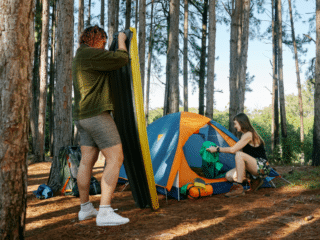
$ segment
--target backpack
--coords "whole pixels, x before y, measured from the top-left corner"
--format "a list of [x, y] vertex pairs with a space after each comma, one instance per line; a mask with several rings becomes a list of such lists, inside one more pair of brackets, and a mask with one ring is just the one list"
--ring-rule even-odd
[[[65, 147], [62, 147], [59, 152], [60, 169], [60, 180], [62, 188], [61, 193], [65, 195], [71, 195], [79, 197], [79, 192], [77, 184], [77, 180], [78, 170], [80, 165], [81, 155], [81, 151], [80, 146], [69, 146]], [[101, 188], [100, 184], [96, 178], [92, 176], [91, 178], [89, 194], [92, 195], [101, 194]]]
[[60, 172], [60, 181], [62, 188], [60, 189], [62, 194], [69, 195], [72, 191], [73, 188], [76, 184], [76, 180], [80, 163], [81, 157], [81, 153], [80, 146], [68, 146], [66, 147], [61, 147], [59, 152]]
[[[90, 182], [89, 195], [94, 195], [101, 194], [101, 188], [100, 184], [96, 178], [92, 176]], [[74, 197], [79, 197], [79, 192], [77, 184], [77, 181], [72, 189], [72, 191], [71, 195], [76, 196]]]

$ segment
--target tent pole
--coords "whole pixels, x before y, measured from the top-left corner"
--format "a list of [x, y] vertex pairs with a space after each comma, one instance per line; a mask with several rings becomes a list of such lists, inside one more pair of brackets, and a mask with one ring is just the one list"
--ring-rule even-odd
[[273, 180], [268, 181], [271, 183], [274, 188], [276, 188], [275, 184], [271, 181]]
[[293, 184], [291, 182], [282, 177], [281, 178], [281, 179], [290, 184]]
[[166, 199], [166, 203], [168, 203], [167, 200], [167, 191], [165, 187]]

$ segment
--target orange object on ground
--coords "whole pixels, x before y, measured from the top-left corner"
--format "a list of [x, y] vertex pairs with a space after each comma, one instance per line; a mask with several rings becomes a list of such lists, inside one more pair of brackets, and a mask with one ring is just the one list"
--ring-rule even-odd
[[204, 188], [195, 187], [194, 184], [189, 184], [187, 188], [187, 192], [189, 197], [194, 198], [198, 198], [207, 196], [211, 196], [213, 193], [213, 188], [211, 184], [206, 184]]

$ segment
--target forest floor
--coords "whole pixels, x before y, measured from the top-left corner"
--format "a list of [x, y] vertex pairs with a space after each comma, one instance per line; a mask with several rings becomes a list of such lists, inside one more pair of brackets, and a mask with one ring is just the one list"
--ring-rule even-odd
[[[46, 184], [49, 174], [51, 161], [42, 163], [29, 164], [28, 171], [28, 187], [26, 227], [25, 238], [29, 240], [38, 239], [57, 239], [61, 240], [94, 239], [184, 239], [280, 239], [297, 239], [302, 240], [320, 239], [320, 191], [318, 183], [320, 182], [320, 168], [308, 166], [276, 166], [277, 172], [288, 179], [295, 174], [298, 184], [287, 184], [280, 180], [276, 181], [277, 188], [266, 188], [260, 189], [256, 192], [246, 192], [245, 196], [229, 199], [222, 194], [195, 200], [190, 199], [179, 201], [159, 195], [160, 210], [155, 211], [148, 209], [140, 209], [136, 207], [130, 189], [121, 192], [123, 186], [118, 184], [111, 207], [119, 209], [119, 214], [130, 219], [129, 224], [113, 227], [97, 227], [94, 219], [78, 222], [79, 199], [75, 197], [58, 195], [48, 199], [40, 200], [35, 197], [32, 192], [36, 190], [40, 184]], [[94, 176], [100, 181], [102, 174], [104, 162], [99, 159], [94, 168]], [[99, 207], [100, 194], [89, 198], [95, 207]]]

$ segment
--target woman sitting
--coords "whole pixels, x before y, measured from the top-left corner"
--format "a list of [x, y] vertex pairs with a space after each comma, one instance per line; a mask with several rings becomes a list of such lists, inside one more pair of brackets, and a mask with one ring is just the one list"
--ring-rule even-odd
[[244, 192], [243, 186], [241, 185], [246, 175], [246, 171], [252, 174], [253, 177], [251, 185], [251, 189], [255, 191], [263, 184], [263, 179], [269, 175], [271, 168], [267, 160], [264, 142], [252, 126], [249, 119], [246, 114], [240, 113], [234, 117], [234, 126], [237, 131], [242, 133], [241, 139], [232, 147], [211, 147], [206, 150], [212, 153], [219, 152], [235, 154], [235, 158], [236, 168], [232, 169], [226, 173], [226, 177], [228, 181], [234, 181], [234, 183], [230, 190], [231, 191], [224, 196], [228, 197], [235, 197], [246, 194]]

